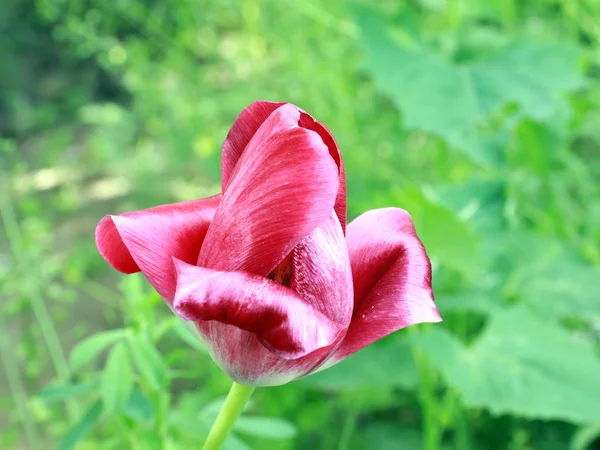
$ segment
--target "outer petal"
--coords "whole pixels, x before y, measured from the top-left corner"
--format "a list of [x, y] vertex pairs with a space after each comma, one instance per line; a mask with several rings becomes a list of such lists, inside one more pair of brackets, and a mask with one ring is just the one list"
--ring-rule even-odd
[[282, 385], [311, 373], [325, 361], [337, 347], [343, 336], [343, 331], [337, 341], [326, 347], [321, 348], [298, 359], [285, 359], [275, 354], [270, 350], [266, 348], [257, 335], [233, 326], [215, 321], [197, 321], [195, 324], [214, 360], [231, 379], [241, 384], [259, 386], [273, 386]]
[[261, 126], [273, 112], [285, 103], [281, 102], [255, 101], [242, 111], [232, 126], [222, 146], [222, 190], [224, 193], [228, 185], [230, 177], [236, 165], [244, 150], [252, 138]]
[[291, 250], [315, 228], [326, 220], [334, 204], [339, 184], [336, 166], [320, 136], [314, 132], [298, 126], [301, 112], [292, 105], [284, 105], [271, 114], [258, 130], [244, 151], [232, 174], [199, 256], [198, 265], [219, 270], [234, 271], [245, 271], [264, 276], [268, 275]]
[[210, 198], [160, 206], [144, 210], [117, 215], [105, 216], [99, 223], [96, 229], [96, 244], [100, 253], [116, 270], [126, 273], [142, 271], [152, 285], [168, 303], [172, 304], [176, 286], [176, 278], [172, 260], [173, 256], [188, 263], [195, 263], [207, 231], [222, 195], [218, 195]]
[[423, 322], [440, 322], [441, 318], [434, 303], [431, 285], [431, 266], [425, 250], [415, 231], [411, 217], [406, 211], [396, 208], [385, 208], [366, 212], [348, 225], [347, 240], [354, 282], [355, 307], [350, 327], [343, 341], [333, 356], [327, 363], [327, 367], [381, 338], [404, 327]]
[[[242, 111], [234, 123], [222, 147], [222, 185], [224, 193], [228, 185], [230, 177], [238, 161], [251, 139], [261, 126], [274, 111], [287, 103], [263, 101], [256, 101]], [[334, 138], [326, 127], [300, 108], [296, 107], [301, 113], [299, 122], [300, 126], [316, 132], [322, 139], [328, 148], [331, 156], [338, 166], [339, 186], [334, 208], [337, 214], [344, 232], [346, 227], [346, 189], [344, 168], [340, 150]]]
[[331, 132], [321, 123], [317, 121], [310, 115], [303, 111], [299, 122], [301, 126], [314, 131], [319, 134], [328, 148], [331, 156], [338, 166], [339, 186], [334, 207], [336, 213], [340, 222], [344, 234], [346, 230], [347, 207], [346, 194], [346, 187], [345, 172], [341, 152]]
[[[198, 321], [209, 321], [213, 320], [230, 325], [257, 335], [260, 341], [274, 353], [286, 359], [295, 359], [306, 355], [320, 348], [330, 346], [345, 329], [331, 320], [304, 301], [291, 289], [263, 277], [243, 272], [222, 272], [191, 265], [175, 260], [177, 271], [177, 290], [174, 304], [174, 308], [184, 319]], [[244, 359], [252, 358], [242, 346], [240, 357]], [[229, 351], [236, 351], [235, 342], [229, 341]], [[222, 338], [229, 340], [228, 335]]]

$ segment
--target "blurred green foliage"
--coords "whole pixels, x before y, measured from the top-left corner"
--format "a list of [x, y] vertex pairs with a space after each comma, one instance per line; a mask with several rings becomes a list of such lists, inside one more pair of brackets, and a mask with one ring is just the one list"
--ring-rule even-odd
[[586, 450], [600, 437], [600, 58], [600, 4], [592, 0], [425, 0], [372, 2], [155, 0], [4, 0], [0, 6], [0, 333], [0, 448], [171, 449], [199, 448], [230, 384], [194, 337], [138, 275], [120, 280], [97, 254], [93, 240], [94, 225], [104, 215], [209, 195], [219, 190], [220, 145], [238, 112], [257, 98], [298, 103], [332, 130], [342, 148], [347, 169], [350, 218], [370, 208], [393, 205], [409, 209], [433, 261], [436, 298], [445, 319], [443, 325], [418, 326], [396, 333], [326, 371], [282, 387], [258, 390], [227, 444], [227, 449], [433, 449]]

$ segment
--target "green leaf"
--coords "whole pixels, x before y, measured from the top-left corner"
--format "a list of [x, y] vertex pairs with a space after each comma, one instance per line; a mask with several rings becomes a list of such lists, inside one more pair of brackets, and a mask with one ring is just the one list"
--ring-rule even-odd
[[589, 321], [600, 319], [600, 302], [597, 295], [600, 291], [600, 271], [590, 265], [564, 260], [556, 261], [538, 272], [520, 287], [523, 299], [533, 310], [543, 315], [560, 317], [575, 316]]
[[387, 389], [397, 387], [409, 390], [418, 385], [418, 372], [414, 361], [409, 343], [394, 336], [374, 344], [363, 349], [332, 367], [305, 378], [300, 382], [323, 389], [334, 391], [348, 391], [368, 388]]
[[85, 339], [75, 346], [70, 355], [70, 366], [74, 372], [86, 364], [92, 361], [105, 349], [121, 338], [122, 338], [126, 330], [120, 329], [98, 333]]
[[139, 372], [146, 381], [155, 389], [162, 389], [168, 385], [168, 377], [167, 368], [160, 354], [156, 348], [143, 339], [137, 336], [131, 336], [128, 340], [128, 347], [133, 360]]
[[353, 439], [354, 445], [350, 449], [355, 450], [370, 448], [380, 450], [419, 449], [423, 448], [423, 443], [421, 434], [419, 430], [403, 428], [398, 424], [394, 424], [386, 422], [375, 422], [366, 426], [357, 437], [357, 439]]
[[509, 143], [510, 137], [510, 129], [506, 126], [498, 130], [490, 131], [483, 131], [478, 129], [464, 132], [464, 134], [443, 136], [448, 142], [450, 148], [460, 151], [474, 163], [482, 167], [491, 168], [500, 168], [504, 166], [506, 158], [505, 150]]
[[138, 389], [134, 387], [127, 402], [124, 407], [123, 412], [129, 417], [141, 423], [146, 423], [154, 419], [155, 411], [154, 404]]
[[497, 295], [486, 291], [467, 291], [456, 294], [446, 294], [436, 295], [436, 303], [443, 316], [445, 312], [462, 311], [468, 311], [486, 315], [490, 315], [502, 310], [504, 305], [501, 298]]
[[96, 390], [100, 385], [100, 383], [96, 381], [90, 382], [62, 385], [48, 386], [38, 393], [38, 397], [47, 401], [58, 401], [79, 396]]
[[575, 432], [573, 436], [569, 446], [569, 450], [587, 450], [590, 446], [596, 439], [600, 437], [600, 423], [596, 423], [590, 425], [584, 426]]
[[66, 435], [61, 439], [57, 447], [58, 450], [69, 450], [75, 447], [75, 445], [84, 439], [93, 429], [99, 421], [102, 410], [102, 403], [98, 400], [88, 409], [80, 421], [70, 428]]
[[461, 273], [468, 278], [476, 278], [482, 267], [478, 236], [472, 230], [470, 224], [459, 218], [456, 213], [431, 199], [427, 198], [419, 189], [405, 189], [401, 191], [394, 192], [394, 203], [410, 212], [419, 235], [431, 257], [436, 258], [445, 266], [453, 269]]
[[234, 428], [237, 432], [268, 439], [279, 440], [284, 440], [289, 439], [295, 436], [297, 432], [296, 428], [290, 423], [284, 420], [276, 418], [260, 417], [249, 417], [240, 417], [236, 422]]
[[114, 413], [122, 409], [128, 400], [133, 386], [133, 377], [130, 360], [124, 343], [120, 342], [114, 346], [109, 355], [104, 370], [102, 380], [102, 398], [105, 411], [110, 414]]
[[518, 261], [509, 280], [508, 287], [511, 293], [516, 295], [537, 314], [548, 318], [577, 317], [589, 321], [600, 319], [600, 303], [597, 296], [600, 291], [600, 270], [585, 262], [576, 254], [559, 240], [528, 233], [514, 234], [506, 243], [506, 258], [512, 261]]
[[115, 436], [115, 437], [104, 439], [98, 444], [100, 445], [99, 450], [119, 450], [127, 447], [129, 443], [126, 438], [126, 436]]
[[456, 213], [458, 217], [464, 218], [473, 228], [475, 232], [482, 234], [495, 234], [505, 226], [505, 192], [506, 188], [504, 180], [498, 179], [486, 179], [473, 177], [460, 184], [450, 184], [446, 183], [438, 185], [428, 193], [432, 199]]
[[[423, 434], [420, 430], [412, 428], [408, 428], [403, 424], [380, 421], [369, 421], [359, 435], [352, 439], [353, 443], [350, 448], [354, 450], [374, 449], [379, 450], [415, 450], [423, 448]], [[445, 444], [441, 444], [438, 450], [449, 450], [451, 447]]]
[[252, 450], [252, 448], [238, 437], [233, 434], [230, 434], [225, 441], [223, 446], [224, 450]]
[[[584, 84], [577, 68], [578, 51], [569, 46], [544, 42], [517, 40], [504, 48], [483, 58], [460, 63], [442, 57], [435, 52], [414, 42], [412, 46], [398, 43], [387, 34], [385, 21], [372, 11], [364, 8], [357, 8], [355, 16], [367, 54], [366, 68], [373, 76], [377, 89], [390, 97], [403, 113], [403, 122], [407, 128], [428, 131], [445, 139], [456, 146], [468, 148], [474, 144], [465, 137], [476, 127], [482, 124], [505, 105], [516, 104], [519, 108], [519, 114], [540, 120], [552, 117], [564, 104], [561, 100], [561, 94], [578, 88]], [[495, 166], [498, 154], [476, 157]]]
[[485, 408], [496, 414], [510, 414], [526, 417], [563, 420], [579, 423], [590, 422], [600, 417], [600, 386], [597, 375], [600, 371], [600, 363], [591, 342], [575, 339], [570, 333], [555, 326], [551, 323], [540, 321], [526, 309], [519, 307], [496, 314], [474, 346], [468, 350], [442, 327], [433, 327], [427, 332], [414, 336], [414, 341], [429, 358], [430, 362], [440, 370], [449, 384], [457, 389], [465, 405], [476, 408]]

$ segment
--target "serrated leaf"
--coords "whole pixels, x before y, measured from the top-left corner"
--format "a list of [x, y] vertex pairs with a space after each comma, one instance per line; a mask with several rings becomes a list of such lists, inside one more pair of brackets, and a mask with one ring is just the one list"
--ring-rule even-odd
[[155, 347], [139, 337], [135, 336], [131, 336], [128, 340], [128, 347], [133, 360], [141, 376], [155, 389], [161, 389], [167, 386], [168, 380], [167, 368], [160, 354]]
[[368, 388], [385, 389], [395, 388], [412, 389], [418, 385], [418, 372], [416, 368], [409, 343], [394, 336], [363, 349], [332, 367], [305, 378], [301, 383], [332, 391], [348, 391]]
[[[402, 112], [404, 124], [407, 128], [428, 131], [441, 137], [456, 146], [468, 148], [474, 144], [468, 142], [467, 135], [505, 105], [516, 104], [519, 108], [519, 115], [542, 120], [553, 116], [565, 104], [561, 100], [561, 94], [578, 88], [584, 84], [577, 66], [578, 53], [576, 49], [560, 44], [533, 41], [517, 40], [499, 51], [493, 52], [485, 57], [463, 63], [457, 63], [442, 57], [426, 47], [415, 44], [411, 47], [397, 43], [387, 34], [385, 21], [371, 10], [364, 8], [356, 8], [355, 16], [368, 57], [365, 67], [373, 76], [377, 89], [390, 97]], [[493, 165], [497, 164], [498, 154], [492, 155], [476, 155], [475, 162], [484, 161]]]
[[133, 377], [130, 360], [124, 343], [120, 342], [114, 346], [109, 355], [102, 376], [102, 398], [105, 410], [109, 415], [121, 410], [128, 400], [133, 386]]
[[64, 437], [60, 441], [57, 447], [58, 450], [69, 450], [75, 447], [75, 445], [84, 439], [93, 429], [99, 421], [102, 410], [102, 405], [100, 401], [97, 401], [88, 409], [80, 421], [70, 428]]
[[474, 346], [467, 350], [461, 343], [441, 327], [436, 327], [413, 337], [415, 343], [428, 356], [430, 363], [439, 369], [449, 384], [459, 391], [465, 406], [487, 409], [495, 414], [512, 414], [517, 416], [564, 420], [579, 423], [590, 422], [600, 417], [600, 386], [597, 375], [600, 371], [600, 362], [591, 343], [576, 339], [568, 332], [549, 323], [539, 320], [525, 308], [518, 307], [496, 314]]
[[83, 340], [75, 346], [70, 355], [70, 365], [72, 370], [75, 371], [97, 358], [101, 352], [118, 340], [123, 337], [125, 330], [117, 329], [98, 333]]
[[154, 418], [155, 412], [154, 404], [138, 389], [134, 387], [128, 400], [123, 409], [124, 414], [136, 421], [142, 423], [150, 422]]
[[48, 386], [38, 393], [38, 397], [47, 401], [58, 401], [79, 396], [93, 391], [99, 388], [100, 383], [96, 381], [91, 382], [78, 383], [63, 385]]
[[237, 432], [255, 436], [268, 439], [279, 440], [284, 440], [289, 439], [295, 436], [297, 432], [296, 428], [290, 423], [282, 419], [265, 417], [253, 417], [243, 416], [236, 421], [234, 428]]

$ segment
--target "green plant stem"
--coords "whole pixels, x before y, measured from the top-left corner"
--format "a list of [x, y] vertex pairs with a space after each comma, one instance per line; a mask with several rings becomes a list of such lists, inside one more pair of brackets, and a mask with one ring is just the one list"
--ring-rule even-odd
[[456, 442], [456, 448], [460, 450], [470, 450], [471, 447], [470, 438], [469, 424], [466, 416], [466, 412], [461, 407], [458, 397], [456, 397], [455, 400], [457, 404], [456, 407], [457, 411], [454, 418], [455, 422]]
[[355, 405], [353, 409], [351, 409], [343, 426], [338, 445], [338, 450], [347, 450], [350, 446], [352, 434], [353, 434], [360, 411], [360, 405], [362, 404], [362, 400], [358, 405]]
[[240, 385], [234, 382], [222, 407], [211, 429], [202, 450], [217, 450], [221, 449], [223, 444], [233, 427], [237, 419], [240, 415], [245, 405], [254, 391], [256, 387]]
[[[70, 378], [70, 372], [67, 361], [61, 345], [59, 337], [49, 312], [37, 287], [26, 283], [27, 289], [27, 294], [35, 317], [38, 323], [47, 346], [49, 354], [60, 382], [67, 383]], [[21, 234], [10, 197], [0, 189], [0, 217], [4, 223], [5, 231], [10, 242], [12, 251], [20, 269], [26, 266], [28, 261], [24, 258], [25, 253]], [[78, 409], [76, 403], [72, 401], [66, 402], [67, 409], [71, 420], [78, 415]]]
[[41, 448], [41, 441], [33, 419], [31, 413], [28, 409], [28, 405], [27, 396], [22, 381], [19, 376], [18, 367], [12, 352], [10, 344], [7, 335], [0, 335], [0, 358], [6, 374], [9, 389], [12, 395], [19, 418], [24, 430], [26, 438], [30, 445], [30, 448]]
[[431, 369], [423, 354], [417, 349], [413, 347], [413, 352], [419, 371], [420, 379], [418, 395], [422, 413], [422, 419], [424, 438], [424, 443], [423, 448], [426, 450], [438, 450], [440, 445], [441, 436], [442, 430], [440, 425], [439, 410], [439, 403], [435, 396], [434, 392], [436, 384], [435, 374]]

